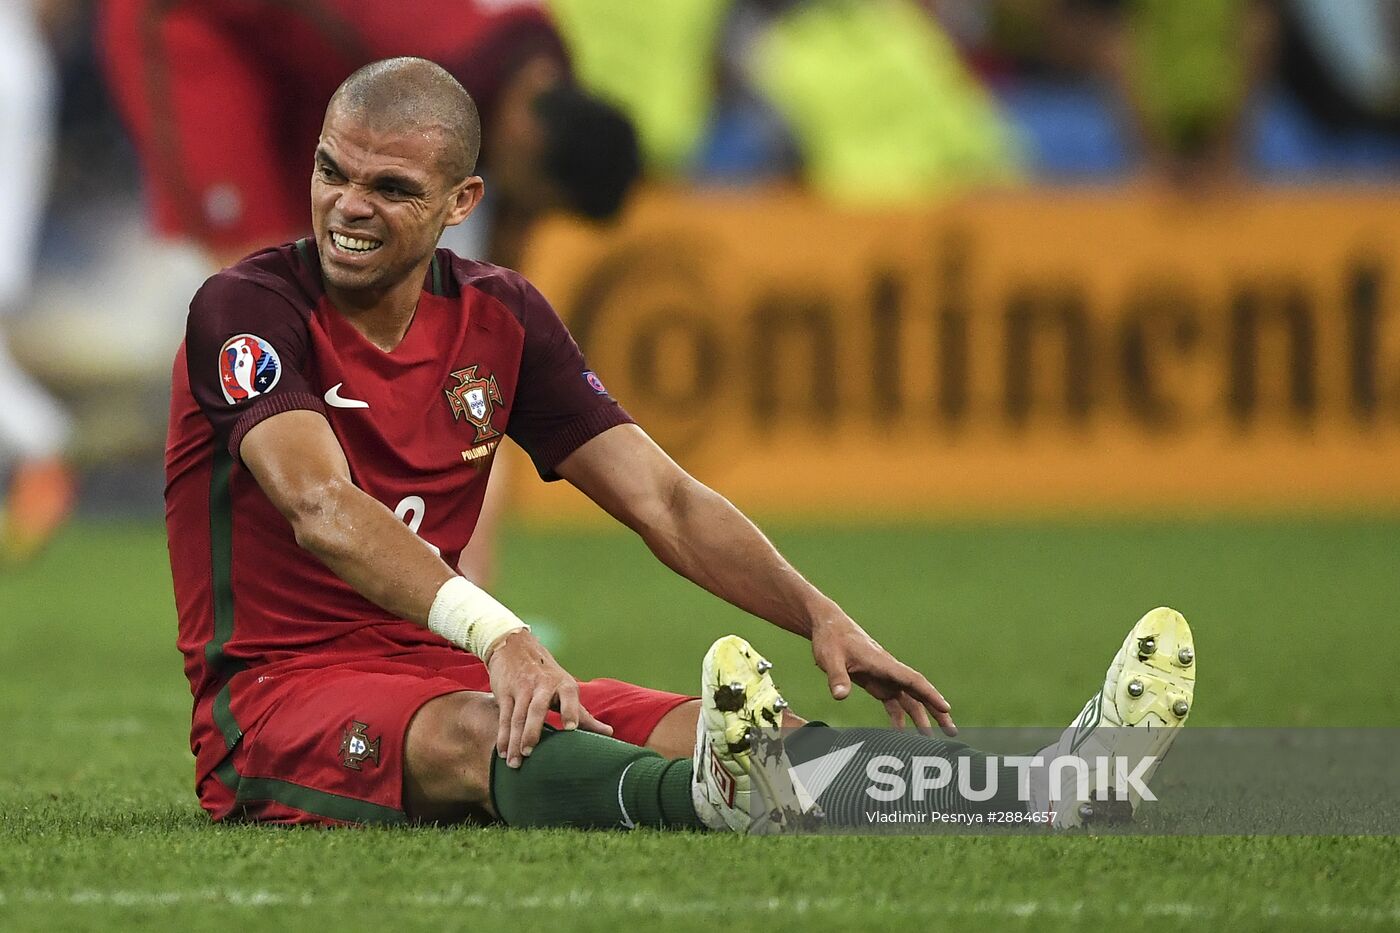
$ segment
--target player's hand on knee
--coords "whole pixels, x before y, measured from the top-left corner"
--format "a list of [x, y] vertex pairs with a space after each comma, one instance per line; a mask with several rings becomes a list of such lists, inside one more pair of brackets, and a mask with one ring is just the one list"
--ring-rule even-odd
[[547, 649], [527, 631], [521, 630], [506, 636], [492, 651], [488, 667], [492, 688], [499, 706], [499, 721], [496, 749], [510, 767], [518, 767], [539, 743], [546, 717], [551, 710], [558, 710], [565, 729], [581, 728], [605, 735], [612, 735], [612, 728], [591, 715], [580, 701], [577, 682], [555, 660]]
[[930, 734], [935, 721], [947, 735], [955, 735], [957, 730], [951, 717], [949, 704], [939, 691], [919, 672], [897, 660], [850, 618], [843, 615], [823, 622], [813, 629], [812, 639], [814, 660], [827, 675], [832, 696], [839, 700], [848, 696], [853, 682], [884, 704], [895, 728], [904, 728], [906, 714], [923, 733]]

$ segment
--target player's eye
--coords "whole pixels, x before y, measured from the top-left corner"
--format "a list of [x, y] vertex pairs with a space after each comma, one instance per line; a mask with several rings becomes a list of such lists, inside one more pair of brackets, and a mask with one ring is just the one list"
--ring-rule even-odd
[[324, 180], [334, 182], [340, 180], [341, 176], [335, 169], [325, 163], [317, 166], [317, 174]]

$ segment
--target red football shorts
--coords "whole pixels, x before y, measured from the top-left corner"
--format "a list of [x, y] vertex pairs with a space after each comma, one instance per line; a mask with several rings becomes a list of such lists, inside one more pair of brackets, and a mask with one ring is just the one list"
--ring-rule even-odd
[[[399, 823], [407, 819], [403, 809], [404, 746], [408, 726], [419, 709], [432, 698], [460, 691], [489, 692], [487, 667], [476, 657], [445, 649], [387, 659], [358, 660], [274, 674], [276, 667], [245, 672], [234, 680], [234, 705], [266, 710], [253, 723], [243, 725], [244, 733], [228, 759], [196, 788], [202, 805], [215, 820], [242, 819], [283, 824]], [[693, 698], [604, 678], [579, 683], [581, 702], [596, 718], [613, 727], [617, 740], [642, 746], [666, 713]], [[550, 713], [549, 725], [561, 727], [557, 714]]]

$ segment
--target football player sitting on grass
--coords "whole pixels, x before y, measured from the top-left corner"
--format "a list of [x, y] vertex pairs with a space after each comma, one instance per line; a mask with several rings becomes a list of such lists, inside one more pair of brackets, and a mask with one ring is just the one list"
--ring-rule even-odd
[[[445, 70], [423, 59], [390, 59], [367, 65], [345, 80], [328, 105], [310, 176], [314, 237], [261, 251], [211, 278], [195, 296], [175, 366], [167, 460], [167, 517], [182, 652], [196, 702], [192, 730], [199, 800], [213, 818], [295, 823], [498, 820], [512, 826], [747, 828], [782, 828], [801, 812], [787, 770], [757, 767], [757, 742], [782, 726], [802, 727], [775, 690], [768, 664], [741, 638], [722, 637], [705, 656], [699, 699], [606, 679], [576, 682], [509, 609], [452, 570], [473, 529], [498, 443], [507, 435], [528, 452], [544, 480], [566, 479], [640, 536], [661, 561], [717, 596], [808, 640], [837, 700], [859, 686], [884, 704], [895, 726], [912, 720], [918, 731], [890, 733], [881, 741], [895, 754], [957, 758], [973, 753], [947, 738], [956, 732], [948, 703], [921, 673], [898, 660], [796, 571], [742, 513], [678, 467], [613, 400], [543, 296], [516, 272], [434, 248], [444, 228], [463, 221], [481, 202], [484, 182], [473, 174], [481, 132], [472, 99]], [[1170, 743], [1192, 702], [1191, 634], [1179, 613], [1155, 609], [1132, 630], [1074, 739], [1105, 726], [1151, 726]], [[1003, 809], [1039, 806], [1007, 794], [951, 806]], [[814, 745], [833, 731], [812, 727], [794, 733]], [[1078, 822], [1078, 808], [1060, 808], [1057, 823]]]

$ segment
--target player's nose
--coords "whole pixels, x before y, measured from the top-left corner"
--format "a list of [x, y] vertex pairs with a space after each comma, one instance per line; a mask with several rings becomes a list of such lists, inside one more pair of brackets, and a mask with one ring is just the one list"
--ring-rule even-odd
[[371, 216], [373, 212], [373, 207], [368, 198], [355, 185], [347, 185], [340, 193], [336, 203], [336, 209], [339, 214], [348, 220], [360, 219]]

